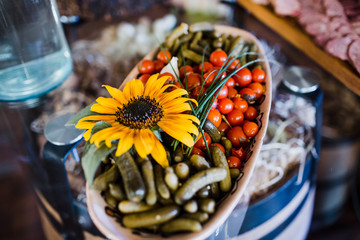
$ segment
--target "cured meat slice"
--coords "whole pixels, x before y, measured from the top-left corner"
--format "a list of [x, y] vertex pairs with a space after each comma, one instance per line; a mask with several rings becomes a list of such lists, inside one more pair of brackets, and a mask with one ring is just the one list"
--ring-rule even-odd
[[321, 34], [325, 34], [329, 32], [329, 25], [328, 23], [320, 22], [312, 22], [314, 23], [310, 23], [305, 26], [305, 31], [310, 34], [314, 36]]
[[335, 0], [323, 0], [323, 4], [327, 15], [330, 17], [341, 16], [345, 16], [345, 14], [344, 9], [342, 5], [339, 1]]
[[360, 39], [358, 39], [354, 41], [349, 45], [348, 52], [348, 58], [350, 62], [355, 68], [360, 75]]
[[298, 17], [298, 22], [299, 20], [300, 24], [305, 25], [315, 22], [325, 22], [323, 23], [329, 22], [329, 17], [326, 15], [322, 13], [314, 11], [315, 10], [309, 10], [301, 9], [300, 13]]
[[327, 51], [329, 53], [334, 56], [339, 58], [342, 60], [348, 60], [348, 50], [349, 46], [354, 39], [350, 36], [343, 36], [345, 37], [341, 37], [335, 38], [330, 40], [326, 43], [325, 48]]
[[299, 15], [300, 11], [300, 4], [298, 0], [270, 0], [270, 1], [273, 6], [276, 13], [277, 14], [281, 16], [292, 16], [294, 17]]

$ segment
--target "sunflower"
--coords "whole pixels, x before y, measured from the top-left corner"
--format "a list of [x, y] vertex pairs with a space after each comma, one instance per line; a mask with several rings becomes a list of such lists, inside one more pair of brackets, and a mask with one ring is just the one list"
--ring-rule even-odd
[[[110, 148], [112, 142], [118, 140], [117, 148], [114, 155], [119, 156], [134, 146], [138, 154], [143, 158], [150, 154], [161, 166], [165, 167], [169, 164], [166, 156], [166, 152], [162, 144], [153, 132], [154, 129], [160, 128], [169, 135], [189, 147], [194, 146], [194, 140], [191, 134], [198, 135], [198, 127], [193, 123], [200, 124], [199, 119], [193, 115], [183, 113], [192, 109], [189, 100], [197, 104], [195, 100], [184, 97], [187, 93], [185, 89], [179, 88], [166, 92], [169, 87], [175, 87], [171, 84], [163, 86], [168, 78], [164, 77], [158, 78], [158, 74], [155, 74], [150, 77], [145, 85], [139, 80], [135, 79], [127, 83], [122, 91], [116, 88], [110, 86], [104, 85], [112, 98], [99, 97], [91, 108], [91, 111], [97, 113], [80, 119], [76, 127], [82, 129], [87, 129], [84, 135], [85, 140], [95, 144], [98, 148], [101, 142], [105, 141], [105, 145]], [[91, 130], [98, 121], [104, 121], [110, 123], [111, 127], [105, 128], [91, 135]]]

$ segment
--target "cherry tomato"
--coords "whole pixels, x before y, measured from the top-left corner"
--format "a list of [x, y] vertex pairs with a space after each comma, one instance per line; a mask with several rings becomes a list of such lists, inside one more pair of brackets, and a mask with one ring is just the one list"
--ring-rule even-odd
[[238, 91], [233, 87], [228, 87], [228, 93], [227, 97], [231, 99], [234, 98], [235, 98], [235, 97], [238, 93]]
[[239, 70], [233, 77], [237, 85], [241, 87], [244, 87], [251, 83], [252, 79], [252, 75], [250, 70], [247, 68], [243, 68]]
[[229, 70], [233, 70], [240, 67], [239, 60], [240, 59], [234, 59], [234, 57], [229, 57], [228, 62], [232, 61], [230, 65], [229, 65], [227, 69]]
[[244, 123], [243, 128], [243, 130], [246, 136], [249, 137], [253, 137], [257, 135], [258, 131], [258, 125], [254, 122], [249, 122], [251, 121]]
[[225, 85], [228, 87], [234, 87], [235, 85], [235, 81], [231, 76], [227, 81]]
[[204, 74], [205, 73], [209, 71], [209, 70], [213, 68], [213, 64], [212, 64], [209, 62], [205, 62], [203, 63], [198, 66], [198, 70], [200, 74], [202, 70]]
[[218, 110], [219, 110], [221, 114], [226, 114], [230, 113], [233, 109], [234, 107], [234, 103], [228, 98], [221, 98], [223, 99], [219, 99]]
[[192, 98], [194, 99], [198, 99], [198, 98], [200, 94], [200, 92], [202, 96], [206, 90], [206, 88], [204, 87], [201, 88], [201, 86], [197, 86], [199, 87], [194, 88], [191, 93]]
[[225, 149], [221, 144], [217, 143], [213, 143], [212, 142], [211, 147], [215, 146], [219, 147], [222, 152], [225, 153]]
[[182, 88], [180, 82], [176, 81], [175, 83], [174, 81], [174, 85], [177, 87], [171, 87], [167, 90], [169, 91], [172, 91], [178, 88]]
[[229, 130], [230, 130], [230, 126], [224, 121], [222, 121], [220, 125], [217, 129], [218, 129], [222, 136], [226, 135]]
[[171, 53], [167, 50], [162, 51], [161, 49], [157, 55], [157, 59], [161, 61], [165, 64], [166, 64], [170, 61], [171, 57]]
[[264, 86], [261, 84], [257, 82], [253, 82], [248, 85], [248, 88], [252, 89], [255, 93], [255, 98], [258, 99], [263, 95], [264, 91]]
[[162, 61], [158, 60], [155, 60], [154, 63], [155, 72], [158, 73], [160, 72], [165, 65]]
[[140, 79], [144, 85], [145, 85], [147, 81], [151, 75], [149, 74], [143, 74], [139, 77], [139, 81]]
[[188, 74], [188, 73], [192, 73], [194, 72], [192, 67], [188, 65], [185, 65], [185, 68], [184, 66], [180, 67], [179, 72], [180, 78], [183, 79], [185, 75], [185, 73]]
[[251, 106], [249, 106], [247, 110], [244, 113], [244, 115], [245, 119], [252, 121], [250, 120], [255, 120], [258, 114], [257, 109], [255, 107]]
[[231, 141], [233, 146], [236, 147], [241, 147], [241, 145], [247, 142], [247, 138], [243, 131], [242, 127], [238, 126], [235, 126], [229, 130], [227, 134], [227, 138]]
[[[205, 86], [207, 87], [211, 85], [217, 75], [219, 71], [219, 69], [218, 67], [214, 67], [209, 70], [209, 71], [204, 74], [203, 78], [205, 82], [204, 85]], [[226, 72], [223, 72], [221, 76], [218, 78], [222, 79], [226, 77]]]
[[238, 109], [233, 109], [232, 111], [228, 113], [226, 117], [228, 121], [231, 125], [232, 126], [237, 126], [242, 124], [244, 119], [244, 115], [242, 111]]
[[189, 73], [184, 77], [183, 86], [186, 88], [190, 90], [194, 89], [196, 87], [201, 85], [201, 76], [199, 74], [195, 73]]
[[230, 168], [240, 168], [241, 166], [241, 161], [238, 157], [234, 156], [230, 156], [226, 158], [228, 159], [227, 160], [229, 167]]
[[244, 160], [246, 156], [247, 153], [246, 152], [242, 147], [238, 148], [240, 149], [232, 148], [231, 153], [232, 151], [232, 156], [238, 157], [240, 160]]
[[221, 113], [216, 109], [212, 109], [214, 110], [210, 110], [208, 115], [207, 118], [208, 119], [216, 126], [214, 127], [219, 127], [221, 123]]
[[227, 55], [225, 51], [221, 50], [217, 50], [213, 51], [210, 55], [210, 62], [215, 66], [221, 67], [225, 62], [227, 58]]
[[191, 155], [199, 155], [204, 157], [205, 156], [204, 152], [200, 149], [196, 147], [193, 147], [192, 152], [191, 150]]
[[215, 99], [211, 107], [211, 109], [216, 109], [218, 105], [218, 99]]
[[255, 101], [256, 97], [256, 96], [255, 92], [251, 89], [246, 87], [247, 88], [242, 88], [239, 92], [240, 96], [245, 100], [246, 100], [246, 101], [251, 103], [251, 102]]
[[[227, 97], [228, 93], [228, 88], [225, 84], [220, 91], [217, 97], [218, 99], [222, 99]], [[215, 95], [215, 97], [217, 93], [216, 91]]]
[[263, 70], [259, 68], [256, 68], [252, 70], [252, 77], [254, 82], [256, 82], [263, 83], [265, 80], [265, 76], [266, 76], [264, 71]]
[[140, 73], [145, 74], [150, 74], [154, 73], [155, 69], [155, 66], [153, 61], [149, 60], [143, 60], [141, 64], [139, 65], [139, 69]]
[[161, 77], [165, 77], [164, 76], [168, 77], [168, 78], [166, 82], [167, 84], [171, 83], [171, 84], [175, 82], [175, 77], [173, 76], [174, 75], [168, 72], [166, 72], [161, 74], [160, 73], [159, 78]]
[[[194, 146], [194, 147], [198, 148], [202, 150], [206, 150], [206, 147], [203, 135], [200, 133], [198, 138]], [[208, 133], [204, 132], [204, 134], [206, 141], [207, 145], [210, 147], [211, 142], [211, 138]]]
[[232, 99], [234, 103], [234, 109], [238, 109], [240, 110], [244, 113], [248, 108], [248, 102], [240, 97], [236, 97]]

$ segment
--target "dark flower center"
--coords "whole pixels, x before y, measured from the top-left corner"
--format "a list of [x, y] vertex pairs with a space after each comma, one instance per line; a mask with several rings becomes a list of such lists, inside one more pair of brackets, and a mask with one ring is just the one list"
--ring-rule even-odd
[[130, 99], [130, 100], [127, 104], [123, 104], [123, 107], [118, 109], [115, 113], [116, 119], [120, 124], [124, 125], [133, 129], [139, 129], [150, 128], [156, 125], [159, 120], [163, 117], [163, 110], [155, 98], [150, 99], [149, 95], [145, 97], [143, 96], [138, 96]]

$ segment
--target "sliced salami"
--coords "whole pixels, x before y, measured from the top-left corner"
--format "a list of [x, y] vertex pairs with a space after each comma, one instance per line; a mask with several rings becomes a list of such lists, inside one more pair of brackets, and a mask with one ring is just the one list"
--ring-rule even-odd
[[348, 36], [344, 36], [346, 37], [333, 38], [335, 39], [330, 40], [326, 43], [325, 48], [326, 49], [328, 53], [343, 60], [348, 60], [348, 49], [350, 44], [353, 40], [353, 38]]

